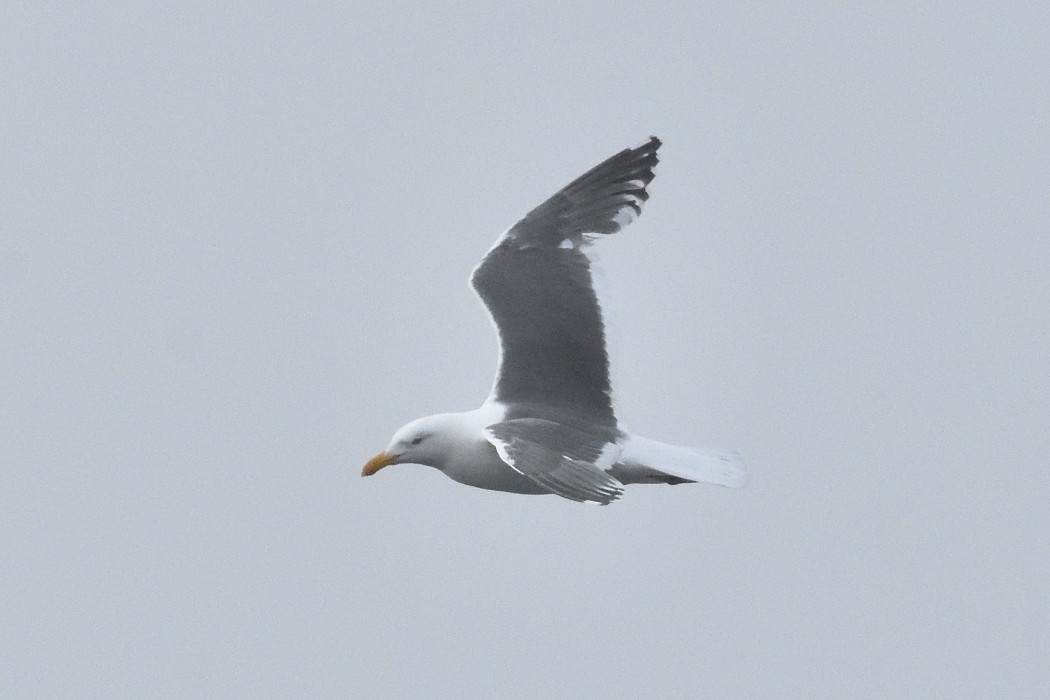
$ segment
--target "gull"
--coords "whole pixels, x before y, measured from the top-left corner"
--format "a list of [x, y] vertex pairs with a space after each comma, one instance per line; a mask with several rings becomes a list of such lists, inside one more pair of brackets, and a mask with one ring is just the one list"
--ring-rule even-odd
[[684, 448], [625, 432], [619, 426], [613, 408], [598, 269], [588, 251], [597, 239], [620, 231], [640, 215], [656, 165], [660, 140], [652, 136], [645, 144], [615, 154], [568, 184], [505, 231], [471, 274], [471, 285], [486, 307], [497, 333], [500, 350], [495, 380], [488, 398], [476, 410], [436, 414], [414, 420], [396, 431], [387, 448], [366, 462], [361, 476], [371, 476], [389, 465], [410, 463], [434, 467], [459, 483], [478, 488], [522, 494], [554, 494], [574, 501], [606, 505], [620, 498], [627, 484], [677, 484], [701, 482], [740, 488], [748, 477], [739, 453], [715, 448]]

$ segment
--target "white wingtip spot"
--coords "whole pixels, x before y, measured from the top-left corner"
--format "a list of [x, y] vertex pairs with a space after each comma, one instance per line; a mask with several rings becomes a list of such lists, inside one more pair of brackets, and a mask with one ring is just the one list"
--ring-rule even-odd
[[624, 228], [633, 222], [636, 218], [636, 212], [632, 206], [625, 206], [618, 211], [613, 218], [613, 220], [620, 228]]

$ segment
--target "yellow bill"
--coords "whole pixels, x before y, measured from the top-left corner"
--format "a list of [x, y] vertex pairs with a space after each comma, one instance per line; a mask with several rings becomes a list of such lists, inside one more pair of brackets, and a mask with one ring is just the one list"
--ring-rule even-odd
[[371, 476], [383, 468], [394, 463], [396, 458], [384, 452], [381, 452], [368, 460], [364, 466], [361, 473], [362, 476]]

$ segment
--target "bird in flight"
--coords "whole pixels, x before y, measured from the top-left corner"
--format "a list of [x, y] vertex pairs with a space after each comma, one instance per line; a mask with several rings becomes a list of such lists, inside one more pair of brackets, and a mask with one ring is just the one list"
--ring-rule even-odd
[[500, 351], [495, 381], [487, 400], [476, 410], [433, 415], [414, 420], [396, 431], [388, 447], [365, 463], [361, 476], [369, 476], [392, 464], [411, 463], [435, 467], [457, 482], [478, 488], [525, 494], [554, 494], [579, 502], [609, 504], [620, 497], [626, 484], [675, 484], [703, 482], [738, 488], [746, 482], [746, 469], [738, 453], [714, 448], [697, 449], [675, 446], [621, 431], [613, 409], [602, 309], [596, 286], [597, 269], [587, 251], [600, 236], [615, 234], [640, 215], [658, 159], [659, 139], [651, 137], [644, 145], [617, 153], [568, 184], [504, 232], [473, 271], [470, 283], [486, 307], [497, 332]]

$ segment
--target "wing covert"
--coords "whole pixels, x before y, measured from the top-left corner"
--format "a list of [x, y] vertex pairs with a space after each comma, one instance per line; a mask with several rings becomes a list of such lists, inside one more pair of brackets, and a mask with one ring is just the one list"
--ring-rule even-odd
[[623, 494], [623, 484], [605, 470], [619, 458], [621, 450], [612, 433], [584, 431], [543, 419], [526, 418], [501, 422], [488, 427], [485, 434], [500, 456], [510, 467], [554, 493], [570, 500], [608, 505]]

